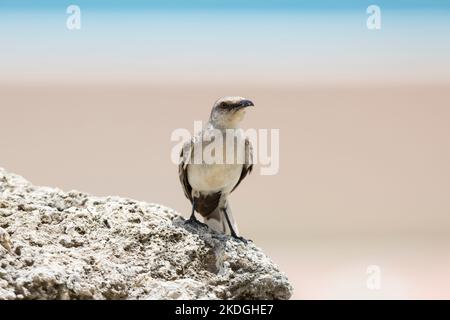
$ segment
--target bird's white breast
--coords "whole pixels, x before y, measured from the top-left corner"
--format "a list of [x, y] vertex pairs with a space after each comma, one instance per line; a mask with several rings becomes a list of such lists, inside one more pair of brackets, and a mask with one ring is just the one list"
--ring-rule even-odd
[[241, 175], [243, 164], [215, 164], [211, 165], [203, 164], [192, 164], [188, 166], [187, 171], [188, 179], [189, 183], [194, 190], [208, 193], [220, 191], [225, 192], [230, 192], [237, 183]]
[[[189, 164], [187, 168], [187, 175], [189, 183], [194, 190], [206, 193], [221, 191], [222, 193], [230, 192], [238, 182], [243, 169], [243, 164], [238, 159], [238, 146], [245, 149], [245, 137], [241, 131], [236, 132], [232, 132], [234, 141], [234, 145], [227, 145], [227, 140], [224, 136], [222, 140], [222, 145], [219, 144], [217, 150], [222, 149], [221, 155], [217, 154], [218, 159], [210, 164], [211, 162], [202, 161]], [[210, 142], [206, 142], [200, 140], [195, 143], [195, 148], [206, 153], [206, 149]], [[211, 131], [207, 131], [206, 134], [211, 134]], [[210, 138], [206, 141], [212, 141]], [[241, 151], [245, 152], [242, 148]]]

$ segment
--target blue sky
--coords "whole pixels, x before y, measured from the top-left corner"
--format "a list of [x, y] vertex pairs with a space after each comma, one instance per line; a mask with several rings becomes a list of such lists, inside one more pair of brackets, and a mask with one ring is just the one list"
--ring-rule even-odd
[[158, 9], [178, 10], [181, 9], [199, 9], [208, 10], [212, 9], [225, 10], [302, 10], [357, 10], [366, 7], [371, 4], [375, 4], [386, 9], [411, 10], [450, 10], [450, 0], [374, 0], [370, 1], [364, 0], [318, 0], [314, 1], [288, 0], [181, 0], [73, 0], [69, 1], [65, 0], [0, 0], [0, 9], [55, 9], [61, 6], [66, 6], [70, 4], [76, 4], [86, 8], [104, 10], [127, 10]]
[[[118, 1], [82, 0], [78, 1], [20, 0], [0, 0], [0, 82], [27, 79], [38, 81], [45, 77], [56, 79], [64, 78], [114, 79], [135, 81], [181, 81], [188, 80], [209, 81], [225, 79], [231, 74], [242, 73], [241, 79], [251, 82], [256, 81], [315, 82], [328, 81], [369, 81], [383, 79], [450, 81], [450, 18], [449, 1], [290, 1], [286, 0], [268, 1], [241, 0], [215, 1], [143, 1]], [[376, 2], [382, 9], [382, 30], [370, 32], [366, 26], [366, 7]], [[66, 8], [71, 3], [81, 7], [82, 27], [80, 31], [69, 31], [66, 27]], [[232, 10], [216, 10], [225, 6]]]

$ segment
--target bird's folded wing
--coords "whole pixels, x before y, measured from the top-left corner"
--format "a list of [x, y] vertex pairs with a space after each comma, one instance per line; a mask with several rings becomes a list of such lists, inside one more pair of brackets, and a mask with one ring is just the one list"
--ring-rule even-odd
[[193, 148], [193, 140], [190, 140], [183, 145], [180, 155], [179, 172], [179, 178], [183, 188], [186, 197], [192, 202], [192, 188], [189, 183], [187, 175], [187, 166], [190, 162]]
[[239, 179], [237, 183], [230, 192], [233, 192], [245, 177], [249, 174], [250, 174], [253, 168], [253, 148], [251, 143], [249, 139], [247, 138], [246, 137], [245, 144], [245, 162]]

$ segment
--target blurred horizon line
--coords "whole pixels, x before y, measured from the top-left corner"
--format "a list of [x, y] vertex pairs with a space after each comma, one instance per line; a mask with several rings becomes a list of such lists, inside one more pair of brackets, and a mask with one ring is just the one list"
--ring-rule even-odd
[[5, 81], [4, 79], [0, 79], [0, 87], [46, 87], [50, 86], [55, 87], [101, 87], [105, 86], [112, 87], [118, 86], [135, 87], [152, 87], [156, 88], [161, 87], [171, 87], [186, 88], [202, 86], [208, 88], [212, 88], [220, 86], [233, 87], [258, 88], [272, 88], [278, 90], [281, 88], [291, 89], [298, 88], [309, 88], [313, 89], [318, 88], [355, 88], [385, 88], [424, 87], [441, 88], [450, 86], [450, 79], [434, 80], [425, 81], [420, 79], [410, 79], [406, 80], [396, 79], [379, 79], [375, 80], [371, 79], [361, 80], [341, 80], [337, 81], [333, 79], [318, 81], [282, 81], [278, 82], [268, 81], [208, 81], [203, 80], [186, 82], [182, 81], [174, 81], [169, 79], [161, 81], [128, 79], [129, 80], [117, 79], [118, 78], [104, 80], [96, 79], [89, 79], [73, 80], [66, 78], [55, 78], [50, 80], [35, 79], [31, 80], [23, 80], [18, 79]]

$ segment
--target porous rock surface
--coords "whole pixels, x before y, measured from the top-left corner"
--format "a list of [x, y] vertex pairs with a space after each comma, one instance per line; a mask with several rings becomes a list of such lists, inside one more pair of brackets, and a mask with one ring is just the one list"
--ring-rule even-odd
[[229, 237], [212, 232], [205, 227], [185, 224], [183, 218], [173, 210], [157, 204], [152, 204], [119, 197], [96, 197], [77, 191], [65, 192], [54, 188], [34, 186], [23, 178], [0, 169], [0, 299], [289, 299], [293, 290], [287, 278], [254, 243], [245, 244]]

